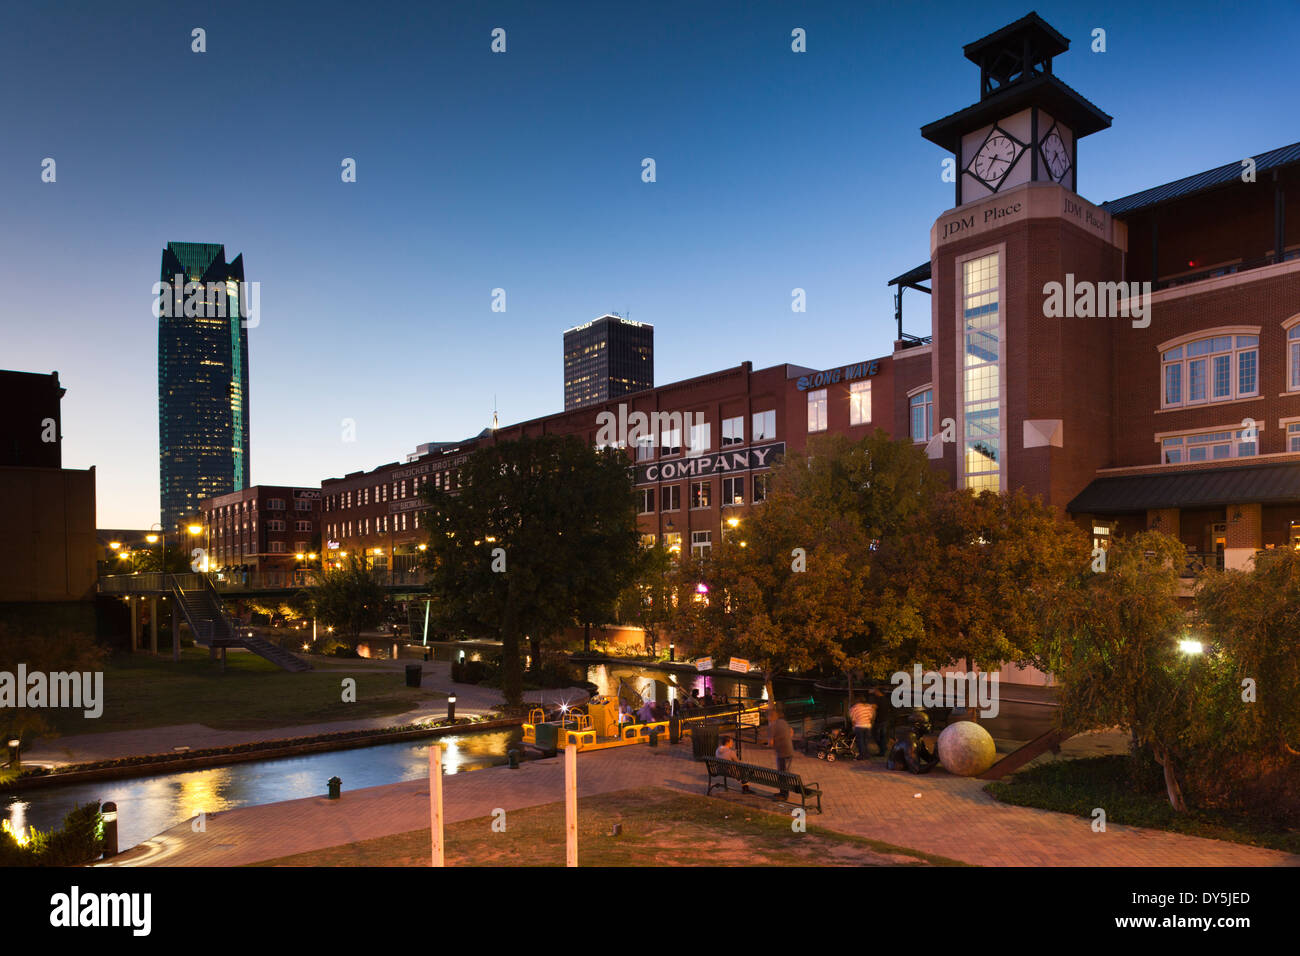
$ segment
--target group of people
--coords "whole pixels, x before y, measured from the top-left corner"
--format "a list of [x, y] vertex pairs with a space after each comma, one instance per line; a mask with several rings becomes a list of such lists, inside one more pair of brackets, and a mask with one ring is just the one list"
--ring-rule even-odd
[[673, 699], [670, 703], [663, 701], [644, 700], [640, 708], [634, 710], [626, 700], [620, 701], [618, 719], [620, 725], [630, 723], [648, 723], [667, 720], [673, 717], [694, 715], [718, 704], [711, 691], [701, 697], [697, 689], [690, 697]]

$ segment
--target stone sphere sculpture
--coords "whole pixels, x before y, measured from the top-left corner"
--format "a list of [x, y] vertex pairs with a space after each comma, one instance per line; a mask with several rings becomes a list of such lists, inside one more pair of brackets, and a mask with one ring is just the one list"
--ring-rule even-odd
[[980, 724], [970, 721], [959, 721], [946, 726], [938, 738], [937, 749], [940, 762], [949, 773], [962, 776], [976, 776], [989, 769], [996, 760], [996, 745], [990, 734]]

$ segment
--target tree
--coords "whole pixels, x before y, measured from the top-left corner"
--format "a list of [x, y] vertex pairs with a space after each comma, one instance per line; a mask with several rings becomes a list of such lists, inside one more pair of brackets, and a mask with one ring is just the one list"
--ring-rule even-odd
[[1049, 507], [1019, 490], [1009, 494], [947, 490], [930, 500], [930, 512], [913, 524], [883, 556], [887, 573], [879, 579], [886, 592], [879, 605], [882, 646], [891, 650], [894, 665], [905, 669], [915, 662], [934, 670], [964, 657], [969, 668], [999, 666], [1002, 662], [1036, 663], [1043, 609], [1062, 591], [1089, 571], [1091, 560], [1087, 539], [1078, 528]]
[[[426, 487], [428, 544], [425, 554], [433, 611], [441, 628], [496, 632], [502, 641], [502, 683], [507, 702], [517, 705], [523, 699], [519, 641], [526, 633], [539, 642], [578, 620], [591, 621], [610, 606], [633, 566], [638, 545], [635, 502], [625, 455], [613, 449], [595, 450], [574, 437], [543, 436], [502, 442], [476, 450], [465, 462], [455, 491]], [[601, 585], [610, 588], [607, 598], [595, 594]]]
[[649, 547], [643, 547], [638, 551], [630, 581], [617, 598], [616, 619], [621, 623], [627, 623], [641, 628], [645, 636], [645, 642], [648, 647], [657, 647], [662, 630], [673, 620], [672, 602], [676, 587], [677, 563], [661, 542]]
[[351, 649], [356, 650], [362, 630], [375, 627], [384, 617], [388, 600], [385, 590], [374, 578], [363, 557], [352, 552], [345, 561], [343, 568], [327, 568], [318, 575], [316, 583], [308, 591], [315, 616], [322, 622], [335, 628], [336, 632], [348, 642]]
[[1206, 802], [1242, 805], [1276, 819], [1279, 825], [1293, 827], [1300, 823], [1300, 707], [1295, 706], [1300, 690], [1300, 550], [1278, 549], [1257, 554], [1253, 569], [1204, 573], [1195, 594], [1195, 626], [1210, 646], [1199, 664], [1198, 704], [1189, 731], [1197, 775], [1194, 785]]
[[883, 549], [926, 513], [929, 502], [941, 486], [941, 479], [911, 442], [893, 442], [881, 431], [855, 442], [837, 434], [812, 438], [806, 454], [792, 453], [774, 469], [769, 499], [723, 540], [697, 572], [710, 591], [703, 600], [687, 593], [679, 603], [675, 627], [697, 636], [717, 656], [732, 654], [759, 661], [767, 676], [770, 695], [772, 675], [783, 671], [822, 668], [859, 673], [873, 672], [878, 598], [882, 591], [874, 581]]
[[1153, 530], [1112, 542], [1105, 571], [1080, 578], [1075, 588], [1059, 591], [1046, 608], [1044, 637], [1040, 650], [1041, 663], [1060, 681], [1058, 720], [1062, 729], [1073, 732], [1119, 725], [1131, 731], [1135, 749], [1147, 746], [1162, 768], [1168, 799], [1175, 810], [1185, 810], [1179, 771], [1187, 755], [1187, 733], [1196, 700], [1194, 660], [1179, 650], [1179, 637], [1185, 637], [1189, 620], [1179, 601], [1179, 574], [1186, 552], [1179, 540]]

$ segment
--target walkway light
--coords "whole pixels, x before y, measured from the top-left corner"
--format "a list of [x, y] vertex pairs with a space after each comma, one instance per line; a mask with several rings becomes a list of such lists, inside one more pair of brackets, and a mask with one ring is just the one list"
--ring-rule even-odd
[[190, 535], [196, 536], [202, 533], [203, 529], [201, 525], [195, 524], [190, 524], [187, 529]]
[[1190, 640], [1183, 640], [1179, 642], [1179, 648], [1182, 653], [1193, 655], [1202, 654], [1205, 650], [1201, 641]]
[[114, 802], [107, 802], [102, 805], [101, 814], [103, 829], [103, 857], [108, 858], [118, 854], [118, 818], [117, 807]]
[[739, 524], [741, 520], [737, 517], [731, 517], [727, 519], [727, 523], [729, 527], [735, 529]]
[[151, 544], [156, 543], [159, 539], [157, 534], [150, 533], [146, 535], [146, 541]]

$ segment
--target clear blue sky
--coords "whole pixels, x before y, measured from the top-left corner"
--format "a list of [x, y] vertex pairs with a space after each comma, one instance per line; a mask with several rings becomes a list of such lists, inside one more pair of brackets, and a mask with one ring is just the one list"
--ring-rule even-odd
[[[0, 108], [0, 266], [5, 292], [0, 324], [0, 367], [59, 372], [68, 391], [63, 403], [65, 467], [97, 466], [100, 527], [146, 526], [158, 518], [156, 335], [151, 290], [166, 241], [223, 242], [262, 286], [262, 324], [250, 332], [252, 481], [307, 484], [398, 459], [420, 442], [463, 438], [489, 424], [495, 394], [503, 424], [562, 409], [561, 330], [613, 310], [656, 325], [656, 381], [664, 383], [751, 360], [756, 368], [787, 361], [821, 368], [888, 353], [894, 332], [888, 279], [928, 257], [928, 227], [953, 198], [939, 174], [943, 151], [921, 139], [918, 127], [977, 100], [979, 75], [960, 47], [1028, 12], [1030, 3], [531, 2], [191, 4], [136, 1], [11, 5], [0, 40], [0, 71], [7, 93]], [[1300, 139], [1293, 93], [1300, 7], [1266, 0], [1237, 11], [1215, 3], [1039, 3], [1033, 8], [1073, 42], [1055, 72], [1116, 119], [1080, 146], [1080, 193], [1097, 203]], [[791, 288], [807, 290], [807, 315], [791, 314]], [[358, 160], [358, 183], [340, 182], [342, 158]], [[208, 53], [191, 53], [191, 28], [206, 28]], [[1107, 53], [1089, 52], [1092, 28], [1107, 29]], [[56, 158], [58, 183], [40, 182], [40, 161]], [[507, 30], [507, 53], [489, 52], [492, 28]], [[808, 53], [790, 52], [792, 28], [806, 29]], [[641, 158], [656, 159], [658, 182], [641, 182]], [[507, 313], [489, 311], [494, 287], [507, 290]], [[342, 418], [356, 419], [356, 443], [341, 442]]]

